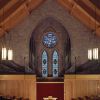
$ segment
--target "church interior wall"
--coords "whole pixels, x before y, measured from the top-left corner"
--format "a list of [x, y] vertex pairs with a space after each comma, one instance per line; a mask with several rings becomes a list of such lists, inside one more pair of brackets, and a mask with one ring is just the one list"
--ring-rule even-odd
[[[47, 1], [35, 10], [27, 17], [21, 22], [12, 29], [11, 30], [9, 33], [10, 33], [12, 38], [11, 43], [12, 47], [14, 51], [14, 61], [19, 64], [22, 65], [28, 66], [29, 64], [29, 41], [32, 33], [38, 24], [42, 20], [48, 17], [51, 17], [55, 19], [63, 25], [68, 32], [69, 36], [70, 36], [71, 44], [71, 58], [72, 66], [75, 66], [75, 56], [76, 58], [76, 63], [77, 65], [85, 63], [88, 59], [87, 58], [87, 51], [89, 48], [96, 47], [96, 46], [100, 48], [100, 44], [99, 46], [100, 41], [99, 37], [97, 37], [93, 36], [93, 35], [90, 29], [89, 29], [83, 24], [78, 20], [69, 14], [66, 10], [67, 9], [62, 8], [56, 1], [52, 0], [49, 0]], [[5, 39], [4, 38], [3, 36], [0, 40], [0, 41]], [[6, 41], [7, 43], [9, 40], [7, 36]], [[0, 44], [1, 46], [1, 41]], [[96, 38], [96, 42], [95, 40]]]

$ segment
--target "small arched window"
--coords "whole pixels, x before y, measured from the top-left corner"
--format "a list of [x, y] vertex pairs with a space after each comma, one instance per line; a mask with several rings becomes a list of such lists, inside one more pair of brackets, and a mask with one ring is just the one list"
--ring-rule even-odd
[[53, 73], [53, 77], [58, 77], [58, 54], [56, 50], [53, 52], [53, 68], [52, 69]]
[[42, 77], [47, 77], [48, 75], [48, 59], [47, 52], [44, 50], [42, 54]]

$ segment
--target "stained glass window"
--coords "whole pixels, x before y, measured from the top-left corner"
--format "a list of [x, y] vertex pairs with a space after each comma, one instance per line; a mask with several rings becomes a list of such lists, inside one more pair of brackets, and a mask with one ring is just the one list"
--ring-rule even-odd
[[57, 42], [57, 38], [54, 33], [55, 32], [48, 32], [43, 38], [43, 44], [47, 47], [51, 48], [55, 46]]
[[53, 77], [58, 77], [58, 54], [56, 50], [53, 52], [53, 69], [52, 67], [53, 71]]
[[47, 52], [45, 51], [43, 51], [42, 56], [42, 77], [47, 77], [48, 75], [48, 59]]

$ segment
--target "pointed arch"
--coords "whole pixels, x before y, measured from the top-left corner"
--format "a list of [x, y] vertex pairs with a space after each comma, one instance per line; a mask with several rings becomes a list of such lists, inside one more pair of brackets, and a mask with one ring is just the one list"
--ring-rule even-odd
[[46, 51], [44, 50], [42, 54], [42, 77], [47, 77], [48, 75], [48, 56]]
[[53, 67], [52, 65], [53, 69], [52, 67], [53, 71], [52, 69], [53, 73], [53, 77], [58, 77], [58, 65], [59, 67], [58, 62], [58, 56], [59, 58], [58, 53], [55, 49], [53, 53], [53, 59], [52, 57], [53, 63]]
[[[68, 70], [69, 67], [70, 69], [71, 61], [71, 49], [70, 36], [67, 31], [65, 27], [57, 20], [51, 16], [48, 17], [45, 17], [47, 18], [41, 20], [36, 27], [32, 33], [31, 38], [31, 46], [30, 51], [33, 51], [30, 54], [30, 67], [31, 67], [33, 63], [34, 65], [34, 69], [32, 70], [36, 71], [33, 73], [36, 73], [38, 77], [43, 76], [51, 76], [49, 77], [54, 76], [56, 76], [52, 74], [55, 72], [52, 70], [56, 69], [55, 70], [57, 69], [58, 74], [56, 74], [57, 76], [60, 75], [58, 76], [63, 76], [66, 71], [64, 70]], [[56, 45], [51, 48], [47, 47], [47, 45], [44, 45], [43, 40], [44, 42], [44, 38], [43, 37], [49, 32], [54, 32], [54, 33], [57, 38], [57, 40]], [[45, 67], [43, 67], [43, 61], [44, 57], [42, 57], [42, 53], [44, 55], [47, 54], [47, 61], [45, 65]], [[55, 59], [58, 59], [58, 62], [57, 64], [53, 64], [53, 58], [56, 58], [54, 57], [53, 56], [53, 52], [54, 54], [54, 55], [58, 55], [58, 58]], [[45, 72], [46, 70], [46, 74], [44, 75], [43, 72], [43, 71]], [[60, 57], [63, 57], [63, 59], [60, 59]], [[51, 40], [48, 41], [51, 43]], [[44, 51], [47, 53], [43, 53]], [[34, 48], [34, 49], [31, 48], [35, 47]], [[55, 50], [56, 53], [54, 53]], [[35, 58], [33, 59], [32, 57], [33, 57]], [[58, 63], [58, 68], [57, 66]], [[33, 56], [31, 55], [35, 55]], [[56, 66], [54, 67], [52, 66]], [[63, 49], [60, 49], [61, 48]], [[50, 49], [52, 50], [49, 50]]]

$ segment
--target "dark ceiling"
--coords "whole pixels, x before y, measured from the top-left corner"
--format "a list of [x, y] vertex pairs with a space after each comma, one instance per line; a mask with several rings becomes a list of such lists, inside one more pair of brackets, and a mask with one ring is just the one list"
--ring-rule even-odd
[[0, 0], [0, 9], [4, 7], [10, 0]]
[[96, 7], [100, 9], [100, 0], [90, 0]]
[[[75, 2], [79, 5], [85, 10], [89, 13], [87, 14], [89, 14], [95, 19], [99, 22], [100, 22], [100, 15], [96, 13], [96, 10], [94, 13], [93, 9], [92, 9], [88, 6], [85, 4], [84, 4], [83, 0], [76, 0]], [[97, 4], [100, 5], [100, 0], [89, 0], [92, 2], [92, 1], [96, 3], [95, 4], [97, 7]], [[96, 2], [98, 1], [98, 3]], [[96, 7], [95, 7], [95, 8], [96, 8]], [[100, 7], [99, 7], [99, 8], [100, 8]]]
[[[0, 30], [0, 36], [3, 36], [4, 33], [12, 28], [24, 18], [24, 17], [29, 15], [32, 11], [33, 10], [37, 8], [39, 6], [47, 0], [0, 0], [0, 27], [1, 25]], [[92, 30], [96, 30], [97, 35], [100, 36], [100, 0], [56, 0], [58, 3], [74, 16], [84, 23], [86, 25]], [[6, 26], [4, 31], [3, 27]], [[11, 25], [9, 24], [12, 23]], [[96, 28], [94, 27], [97, 26]], [[5, 9], [2, 9], [3, 8]], [[92, 24], [89, 24], [90, 23]]]

